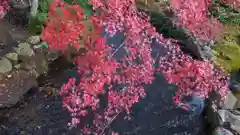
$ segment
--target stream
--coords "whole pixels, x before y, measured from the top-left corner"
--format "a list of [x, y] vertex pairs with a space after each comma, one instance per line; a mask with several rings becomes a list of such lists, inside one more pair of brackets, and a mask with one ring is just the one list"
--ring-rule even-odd
[[[20, 103], [11, 108], [5, 109], [0, 111], [2, 116], [0, 120], [0, 135], [80, 135], [80, 128], [74, 128], [70, 130], [66, 126], [71, 119], [67, 111], [62, 108], [61, 99], [57, 92], [63, 83], [67, 81], [67, 79], [73, 75], [76, 75], [76, 68], [65, 60], [64, 58], [60, 58], [50, 65], [50, 70], [48, 74], [39, 78], [39, 87], [31, 89], [25, 96]], [[176, 90], [177, 90], [175, 86], [170, 84], [160, 75], [156, 75], [156, 80], [150, 85], [146, 86], [147, 95], [145, 99], [140, 100], [138, 104], [134, 105], [131, 120], [125, 120], [123, 115], [119, 115], [109, 127], [121, 135], [164, 135], [205, 135], [204, 118], [201, 114], [182, 110], [172, 103], [172, 98]], [[116, 45], [120, 45], [122, 41], [121, 34], [114, 38], [108, 39], [108, 43], [113, 43]], [[119, 50], [115, 57], [119, 57], [124, 51]], [[106, 131], [105, 135], [111, 134]], [[160, 51], [156, 49], [155, 52]]]

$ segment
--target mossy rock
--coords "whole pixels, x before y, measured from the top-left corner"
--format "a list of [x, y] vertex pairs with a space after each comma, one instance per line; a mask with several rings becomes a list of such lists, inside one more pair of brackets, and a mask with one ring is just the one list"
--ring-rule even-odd
[[216, 43], [213, 49], [214, 51], [213, 50], [215, 60], [214, 62], [224, 68], [227, 73], [231, 73], [240, 69], [240, 26], [238, 25], [228, 25], [225, 28], [225, 30], [222, 34], [222, 36], [220, 40]]

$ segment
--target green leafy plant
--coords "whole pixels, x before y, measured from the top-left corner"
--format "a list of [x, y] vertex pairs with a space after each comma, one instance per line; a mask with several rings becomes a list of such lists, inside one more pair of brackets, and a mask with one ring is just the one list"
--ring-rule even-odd
[[48, 11], [48, 7], [51, 0], [39, 0], [39, 5], [37, 15], [34, 17], [30, 16], [29, 18], [29, 22], [28, 29], [30, 33], [35, 34], [40, 34], [42, 29], [44, 28], [45, 22], [47, 17]]
[[238, 25], [227, 25], [224, 32], [223, 33], [221, 40], [218, 41], [214, 47], [214, 51], [213, 51], [215, 58], [215, 63], [223, 67], [227, 73], [231, 73], [239, 69], [240, 69], [240, 40], [240, 26]]
[[88, 16], [92, 14], [93, 14], [92, 5], [90, 5], [88, 1], [90, 0], [64, 0], [65, 2], [72, 5], [75, 4], [79, 5], [83, 10], [84, 8], [85, 15]]
[[213, 15], [215, 17], [221, 22], [225, 24], [240, 24], [240, 10], [234, 9], [230, 6], [222, 3], [221, 2], [220, 0], [213, 0], [212, 3], [212, 5], [210, 9], [209, 10], [212, 16]]

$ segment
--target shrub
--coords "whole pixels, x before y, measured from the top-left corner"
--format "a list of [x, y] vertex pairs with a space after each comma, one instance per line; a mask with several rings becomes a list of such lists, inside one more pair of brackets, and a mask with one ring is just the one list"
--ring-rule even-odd
[[214, 48], [215, 60], [216, 63], [224, 68], [227, 73], [231, 73], [240, 69], [240, 60], [239, 62], [240, 54], [240, 29], [239, 25], [228, 25], [225, 27], [225, 31], [222, 34], [222, 38], [216, 44]]
[[9, 1], [7, 0], [0, 0], [0, 19], [2, 19], [6, 13], [9, 8]]
[[240, 1], [238, 0], [221, 0], [222, 3], [230, 5], [231, 7], [235, 9], [239, 9], [240, 7]]
[[179, 19], [180, 25], [181, 25], [189, 30], [189, 32], [193, 34], [195, 36], [200, 38], [204, 40], [216, 40], [219, 35], [219, 34], [221, 31], [222, 26], [216, 19], [208, 17], [208, 10], [211, 4], [211, 0], [171, 0], [171, 7]]
[[31, 16], [29, 18], [28, 31], [33, 34], [40, 34], [45, 25], [46, 19], [47, 19], [48, 9], [50, 2], [50, 0], [39, 0], [39, 4], [36, 16], [35, 17]]
[[[211, 14], [218, 19], [221, 23], [228, 24], [238, 24], [239, 26], [240, 22], [240, 7], [237, 9], [236, 7], [235, 9], [228, 5], [227, 1], [224, 1], [224, 3], [219, 0], [213, 0], [210, 9], [209, 9]], [[234, 2], [234, 0], [233, 1], [229, 1], [230, 3], [230, 4]]]

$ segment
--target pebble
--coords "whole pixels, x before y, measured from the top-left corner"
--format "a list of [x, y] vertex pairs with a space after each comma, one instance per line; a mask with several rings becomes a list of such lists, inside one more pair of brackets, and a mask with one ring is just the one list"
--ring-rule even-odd
[[8, 77], [6, 78], [11, 78], [13, 76], [10, 74], [6, 76]]
[[13, 52], [9, 52], [11, 53], [8, 53], [4, 56], [7, 58], [13, 61], [17, 61], [18, 59], [18, 54]]
[[30, 57], [34, 55], [34, 53], [33, 49], [32, 49], [30, 44], [26, 43], [20, 43], [17, 48], [14, 48], [18, 55]]
[[11, 71], [13, 67], [12, 68], [12, 63], [10, 62], [11, 61], [6, 58], [2, 58], [0, 61], [0, 73], [5, 74], [6, 74]]
[[27, 39], [27, 43], [34, 45], [40, 43], [41, 39], [41, 37], [37, 35], [38, 36], [32, 36]]

